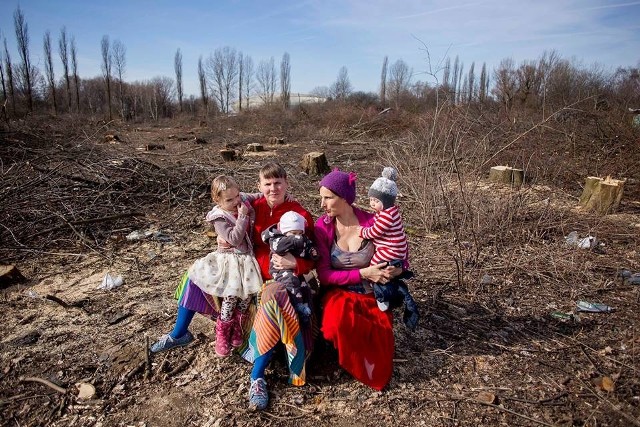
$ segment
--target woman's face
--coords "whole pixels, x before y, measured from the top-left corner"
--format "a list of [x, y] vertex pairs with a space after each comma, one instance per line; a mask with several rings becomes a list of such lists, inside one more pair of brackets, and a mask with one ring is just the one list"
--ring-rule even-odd
[[335, 217], [339, 215], [343, 210], [345, 205], [347, 204], [345, 200], [338, 196], [330, 190], [325, 187], [320, 187], [321, 207], [329, 217]]
[[288, 189], [288, 181], [284, 178], [263, 178], [261, 175], [258, 187], [260, 192], [264, 195], [269, 206], [272, 207], [276, 206], [284, 202], [286, 193]]

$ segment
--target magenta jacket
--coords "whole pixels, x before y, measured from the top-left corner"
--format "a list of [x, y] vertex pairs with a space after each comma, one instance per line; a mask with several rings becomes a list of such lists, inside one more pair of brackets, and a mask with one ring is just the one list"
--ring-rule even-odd
[[[321, 286], [352, 285], [360, 283], [359, 269], [345, 270], [336, 270], [331, 267], [330, 254], [332, 245], [335, 240], [335, 219], [331, 218], [324, 214], [315, 222], [315, 241], [319, 257], [316, 263], [316, 269]], [[353, 206], [354, 212], [361, 227], [365, 227], [372, 226], [374, 215]]]

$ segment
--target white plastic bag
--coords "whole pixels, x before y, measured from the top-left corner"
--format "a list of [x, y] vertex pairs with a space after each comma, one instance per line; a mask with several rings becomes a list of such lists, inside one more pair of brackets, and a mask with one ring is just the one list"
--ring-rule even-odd
[[116, 288], [120, 286], [124, 283], [123, 278], [122, 276], [111, 276], [108, 272], [103, 279], [101, 284], [99, 285], [97, 289], [111, 290]]

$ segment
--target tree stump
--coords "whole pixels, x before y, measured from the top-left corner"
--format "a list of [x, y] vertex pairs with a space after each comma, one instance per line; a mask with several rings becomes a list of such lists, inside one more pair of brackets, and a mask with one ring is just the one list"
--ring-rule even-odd
[[604, 215], [615, 211], [618, 207], [623, 195], [623, 191], [625, 180], [620, 180], [612, 179], [609, 175], [605, 179], [590, 176], [585, 179], [585, 185], [578, 204], [588, 210], [592, 210], [600, 214]]
[[330, 171], [330, 168], [326, 157], [324, 153], [320, 152], [312, 152], [305, 154], [301, 162], [301, 166], [304, 171], [309, 175], [322, 175]]
[[258, 143], [251, 143], [247, 145], [247, 151], [252, 152], [260, 152], [264, 151], [264, 147], [262, 144]]
[[222, 149], [221, 151], [220, 149], [220, 154], [224, 161], [233, 161], [237, 159], [237, 153], [235, 150], [229, 149]]
[[276, 137], [269, 137], [268, 139], [268, 143], [272, 145], [277, 145], [284, 144], [285, 141], [284, 138]]
[[489, 176], [489, 181], [493, 182], [506, 184], [511, 185], [515, 187], [520, 187], [524, 182], [524, 172], [522, 169], [518, 169], [512, 168], [508, 166], [495, 166], [490, 169]]
[[24, 280], [24, 277], [18, 269], [13, 265], [0, 265], [0, 289], [10, 285]]

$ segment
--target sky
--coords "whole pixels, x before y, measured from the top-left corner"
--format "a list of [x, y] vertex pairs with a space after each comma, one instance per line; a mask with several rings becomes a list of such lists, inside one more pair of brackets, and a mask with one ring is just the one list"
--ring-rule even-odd
[[587, 68], [597, 65], [607, 71], [620, 67], [640, 66], [640, 1], [620, 0], [507, 0], [468, 1], [446, 0], [256, 0], [250, 1], [234, 0], [111, 0], [107, 1], [37, 0], [0, 0], [0, 35], [6, 39], [13, 62], [18, 62], [13, 15], [19, 5], [29, 27], [31, 61], [43, 71], [43, 37], [47, 30], [51, 31], [56, 77], [62, 76], [57, 44], [61, 28], [66, 27], [68, 36], [76, 39], [80, 77], [87, 78], [101, 75], [101, 39], [106, 34], [112, 42], [117, 39], [126, 47], [126, 81], [143, 81], [158, 76], [175, 78], [174, 55], [179, 48], [183, 58], [183, 84], [185, 94], [198, 96], [197, 63], [201, 55], [205, 61], [216, 49], [228, 46], [251, 56], [256, 68], [260, 61], [274, 57], [277, 68], [284, 53], [289, 53], [291, 68], [291, 93], [308, 93], [318, 86], [329, 86], [336, 80], [340, 67], [346, 67], [353, 90], [378, 92], [383, 58], [388, 55], [389, 65], [401, 59], [413, 70], [412, 81], [421, 80], [432, 84], [446, 57], [459, 57], [466, 73], [473, 62], [478, 75], [483, 62], [491, 72], [503, 59], [512, 58], [516, 64], [537, 59], [546, 51], [554, 50], [562, 57]]

